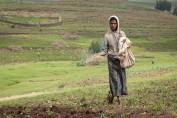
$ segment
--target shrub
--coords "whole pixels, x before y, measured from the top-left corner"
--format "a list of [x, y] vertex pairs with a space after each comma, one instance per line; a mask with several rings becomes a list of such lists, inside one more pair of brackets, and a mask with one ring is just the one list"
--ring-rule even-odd
[[94, 40], [92, 41], [90, 47], [89, 45], [89, 50], [91, 54], [94, 54], [100, 52], [102, 49], [103, 40], [101, 39], [102, 40], [98, 39], [96, 40]]

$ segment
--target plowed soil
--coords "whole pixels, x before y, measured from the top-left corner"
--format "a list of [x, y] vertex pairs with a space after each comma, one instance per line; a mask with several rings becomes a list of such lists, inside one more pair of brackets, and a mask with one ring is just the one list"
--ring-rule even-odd
[[106, 117], [119, 118], [117, 117], [126, 118], [158, 118], [156, 117], [165, 118], [171, 118], [173, 117], [171, 112], [169, 111], [162, 111], [164, 110], [157, 111], [146, 109], [147, 110], [141, 109], [131, 109], [126, 106], [124, 107], [115, 105], [114, 103], [113, 105], [105, 105], [100, 107], [88, 108], [77, 108], [65, 106], [56, 105], [48, 106], [44, 106], [28, 107], [21, 106], [11, 107], [5, 106], [0, 108], [0, 118], [95, 118]]

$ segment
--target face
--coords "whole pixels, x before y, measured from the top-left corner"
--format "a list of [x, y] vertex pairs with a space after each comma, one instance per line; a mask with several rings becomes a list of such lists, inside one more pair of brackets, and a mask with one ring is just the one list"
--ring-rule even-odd
[[110, 27], [113, 32], [116, 31], [117, 27], [117, 25], [118, 25], [116, 20], [111, 20], [110, 23]]

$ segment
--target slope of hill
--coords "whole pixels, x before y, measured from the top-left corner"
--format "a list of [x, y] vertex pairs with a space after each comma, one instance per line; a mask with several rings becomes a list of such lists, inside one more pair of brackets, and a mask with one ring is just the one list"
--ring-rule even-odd
[[[57, 117], [60, 110], [64, 113], [63, 117], [67, 115], [78, 117], [82, 116], [95, 117], [175, 117], [176, 115], [176, 101], [175, 97], [176, 93], [177, 61], [176, 59], [177, 55], [177, 21], [177, 17], [169, 13], [159, 11], [146, 7], [142, 6], [142, 4], [146, 6], [148, 3], [134, 3], [122, 0], [88, 0], [56, 0], [37, 2], [34, 0], [0, 0], [0, 20], [12, 21], [10, 22], [0, 22], [0, 95], [1, 99], [15, 96], [19, 98], [19, 96], [31, 95], [33, 93], [42, 93], [44, 94], [36, 97], [5, 101], [0, 101], [0, 117], [14, 117], [18, 116], [25, 117], [36, 115], [52, 117]], [[108, 30], [108, 18], [112, 15], [117, 15], [120, 20], [120, 26], [122, 30], [126, 32], [127, 37], [133, 42], [132, 50], [136, 57], [136, 64], [133, 68], [127, 69], [128, 85], [129, 93], [129, 97], [123, 97], [124, 104], [120, 106], [108, 105], [105, 101], [106, 96], [109, 89], [108, 82], [107, 62], [106, 61], [98, 65], [81, 67], [77, 66], [77, 62], [82, 59], [82, 56], [87, 56], [86, 51], [91, 44], [92, 40], [99, 39], [103, 40], [105, 32]], [[57, 20], [58, 16], [61, 16], [61, 23], [50, 26], [41, 26], [40, 24], [54, 22]], [[26, 26], [15, 23], [17, 22], [23, 24], [38, 24], [37, 26]], [[155, 64], [150, 64], [153, 57], [155, 60]], [[30, 107], [22, 107], [26, 105]], [[34, 111], [38, 111], [37, 115]]]
[[[120, 1], [112, 0], [108, 2], [104, 0], [101, 3], [97, 0], [91, 0], [87, 1], [83, 0], [78, 0], [74, 2], [70, 0], [66, 1], [38, 2], [17, 2], [13, 1], [11, 2], [7, 1], [1, 2], [0, 10], [1, 18], [6, 19], [13, 22], [28, 23], [34, 23], [53, 22], [51, 18], [47, 17], [50, 15], [56, 16], [56, 13], [60, 15], [62, 19], [62, 24], [54, 26], [46, 27], [39, 26], [35, 27], [29, 27], [17, 25], [6, 23], [1, 22], [0, 30], [1, 38], [0, 42], [1, 46], [1, 53], [5, 53], [8, 52], [7, 47], [11, 45], [20, 45], [23, 49], [22, 51], [13, 53], [9, 52], [9, 53], [14, 59], [13, 61], [8, 58], [8, 53], [6, 57], [2, 56], [2, 60], [1, 63], [18, 62], [25, 62], [30, 60], [25, 58], [21, 55], [25, 55], [25, 57], [31, 57], [30, 61], [38, 61], [39, 59], [36, 55], [39, 51], [40, 55], [47, 51], [48, 56], [41, 56], [39, 61], [56, 60], [79, 60], [79, 53], [78, 53], [72, 58], [68, 57], [62, 54], [65, 58], [61, 58], [61, 54], [57, 52], [55, 47], [52, 46], [52, 44], [61, 39], [67, 34], [75, 34], [80, 36], [80, 40], [65, 40], [76, 52], [80, 52], [80, 48], [84, 48], [89, 46], [90, 42], [94, 39], [103, 38], [105, 33], [108, 29], [107, 20], [109, 16], [114, 14], [119, 16], [122, 30], [124, 30], [129, 38], [131, 38], [135, 44], [139, 46], [139, 41], [148, 41], [150, 44], [145, 48], [155, 50], [160, 49], [167, 50], [159, 46], [155, 49], [152, 47], [151, 43], [164, 42], [163, 46], [167, 46], [169, 50], [174, 51], [175, 49], [176, 42], [174, 38], [177, 34], [176, 29], [177, 24], [176, 23], [177, 17], [170, 14], [150, 9]], [[33, 43], [43, 40], [46, 46], [38, 46]], [[168, 37], [172, 46], [168, 46], [163, 39], [164, 37]], [[32, 12], [34, 14], [45, 14], [41, 17], [31, 16]], [[70, 53], [66, 48], [62, 47], [62, 51]], [[54, 54], [57, 54], [57, 56], [53, 57]], [[151, 42], [154, 38], [155, 42]], [[54, 53], [50, 53], [52, 49]], [[12, 43], [13, 39], [16, 41]], [[47, 48], [50, 50], [43, 50]], [[20, 59], [15, 58], [18, 56]], [[8, 39], [8, 43], [5, 43]], [[22, 40], [27, 39], [29, 40]]]

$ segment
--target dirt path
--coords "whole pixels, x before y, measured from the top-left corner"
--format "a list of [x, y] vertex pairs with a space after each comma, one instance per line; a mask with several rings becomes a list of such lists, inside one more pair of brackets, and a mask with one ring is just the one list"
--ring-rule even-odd
[[5, 101], [15, 99], [27, 97], [31, 97], [44, 94], [51, 93], [53, 92], [33, 92], [31, 93], [20, 95], [15, 95], [7, 97], [4, 97], [0, 98], [0, 102], [3, 101]]

